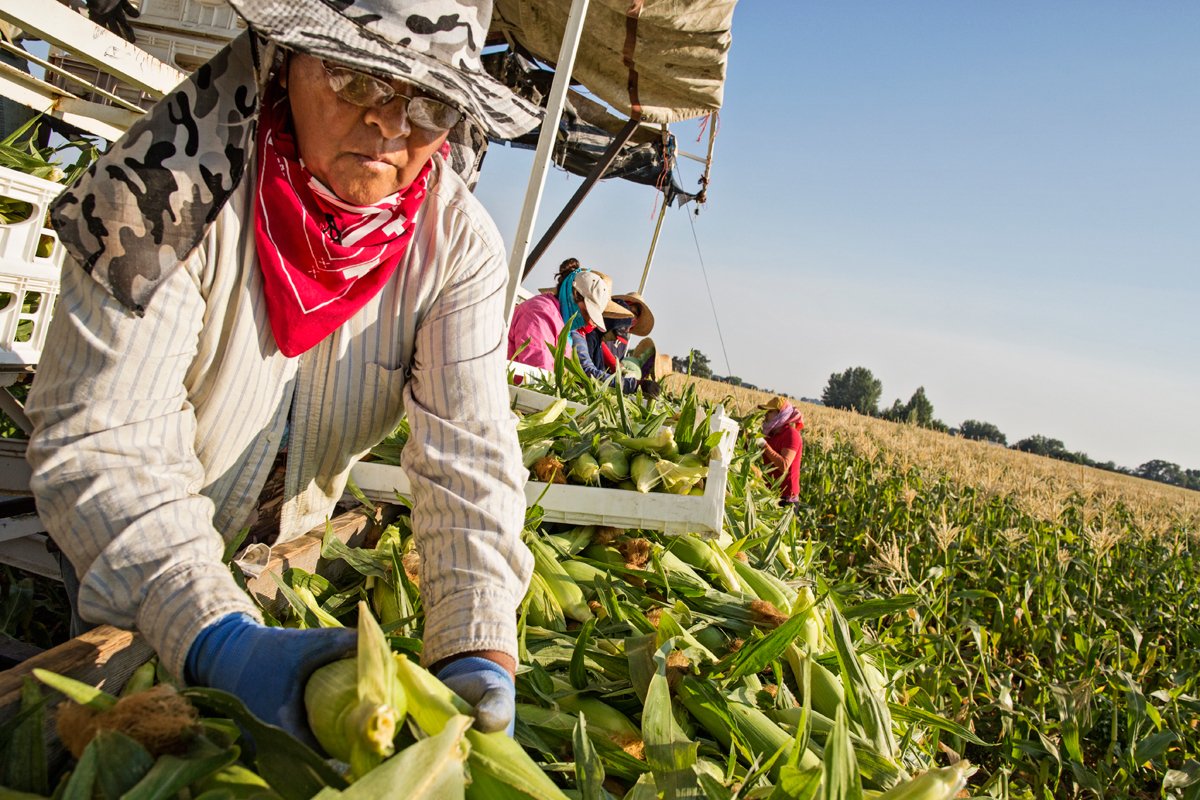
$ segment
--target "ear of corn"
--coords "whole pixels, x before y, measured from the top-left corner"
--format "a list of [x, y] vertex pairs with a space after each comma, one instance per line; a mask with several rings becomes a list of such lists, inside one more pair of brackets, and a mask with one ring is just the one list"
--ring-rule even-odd
[[526, 619], [528, 624], [554, 631], [562, 632], [566, 631], [566, 622], [562, 607], [549, 588], [545, 580], [539, 572], [535, 571], [531, 576], [530, 585], [525, 599]]
[[630, 475], [638, 492], [648, 493], [661, 481], [661, 475], [658, 470], [656, 458], [642, 453], [635, 455], [630, 467]]
[[600, 485], [600, 467], [595, 457], [589, 452], [585, 452], [570, 462], [570, 476], [579, 483], [586, 485]]
[[[510, 797], [525, 800], [566, 800], [566, 796], [529, 757], [519, 744], [502, 732], [485, 734], [470, 729], [466, 735], [471, 748], [468, 760], [472, 781], [467, 791], [467, 797], [482, 800], [505, 800]], [[410, 699], [411, 717], [426, 734], [436, 735], [458, 714], [470, 714], [471, 708], [431, 674], [403, 656], [397, 656], [397, 670], [400, 681]]]
[[580, 622], [584, 622], [594, 617], [579, 586], [563, 568], [554, 551], [535, 534], [524, 537], [534, 557], [535, 570], [544, 580], [550, 592], [557, 600], [566, 616]]
[[310, 727], [321, 746], [331, 755], [350, 764], [352, 777], [361, 778], [394, 752], [393, 740], [406, 712], [406, 694], [397, 677], [395, 658], [380, 628], [371, 615], [365, 602], [360, 602], [357, 653], [355, 658], [333, 662], [315, 671], [305, 686], [305, 703]]
[[786, 614], [791, 613], [797, 597], [797, 593], [777, 578], [762, 570], [758, 570], [737, 559], [731, 558], [727, 561], [743, 586], [760, 599], [769, 602]]
[[966, 785], [968, 777], [975, 771], [969, 761], [963, 760], [948, 767], [931, 769], [906, 782], [891, 789], [878, 796], [876, 800], [953, 800]]
[[610, 440], [603, 440], [598, 447], [596, 454], [601, 476], [610, 481], [618, 483], [628, 478], [630, 466], [627, 452], [624, 448]]

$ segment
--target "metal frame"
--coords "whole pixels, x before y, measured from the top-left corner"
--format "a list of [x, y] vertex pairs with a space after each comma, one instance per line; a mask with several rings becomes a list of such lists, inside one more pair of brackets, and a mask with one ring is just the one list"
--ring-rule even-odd
[[527, 278], [533, 268], [584, 199], [612, 164], [622, 148], [628, 141], [641, 122], [638, 116], [630, 119], [614, 139], [606, 151], [538, 242], [526, 261], [521, 279]]
[[509, 262], [509, 281], [506, 291], [506, 319], [511, 318], [517, 289], [523, 278], [523, 269], [547, 178], [555, 139], [562, 116], [581, 36], [589, 0], [572, 0], [571, 7], [540, 132], [534, 160]]

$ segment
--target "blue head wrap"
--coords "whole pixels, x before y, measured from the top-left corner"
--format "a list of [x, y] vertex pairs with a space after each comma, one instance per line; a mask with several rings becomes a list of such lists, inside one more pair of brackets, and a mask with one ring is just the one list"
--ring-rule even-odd
[[575, 300], [574, 293], [574, 281], [577, 275], [588, 270], [584, 268], [579, 268], [568, 274], [561, 282], [557, 295], [559, 301], [560, 309], [564, 322], [569, 325], [569, 333], [582, 327], [587, 321], [586, 316]]

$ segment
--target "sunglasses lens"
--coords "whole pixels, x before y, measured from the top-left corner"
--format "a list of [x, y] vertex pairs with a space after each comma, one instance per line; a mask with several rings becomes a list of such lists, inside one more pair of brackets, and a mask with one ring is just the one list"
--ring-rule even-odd
[[371, 107], [381, 105], [391, 100], [395, 95], [394, 89], [386, 83], [368, 74], [348, 69], [336, 67], [326, 67], [330, 87], [340, 98], [356, 106]]
[[423, 130], [440, 134], [454, 127], [462, 117], [462, 113], [454, 107], [433, 98], [421, 96], [410, 98], [397, 92], [388, 82], [366, 73], [349, 68], [332, 66], [322, 61], [330, 87], [339, 98], [354, 105], [367, 108], [379, 107], [397, 99], [407, 103], [408, 118], [413, 125]]
[[458, 123], [462, 116], [461, 112], [449, 105], [433, 98], [425, 97], [418, 97], [409, 101], [408, 110], [409, 119], [413, 125], [429, 131], [443, 132], [452, 128]]

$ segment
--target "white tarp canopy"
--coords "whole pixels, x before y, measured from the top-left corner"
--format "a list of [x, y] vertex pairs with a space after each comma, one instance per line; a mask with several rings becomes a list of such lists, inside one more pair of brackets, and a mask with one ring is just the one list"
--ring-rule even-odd
[[[721, 107], [731, 33], [733, 11], [737, 0], [591, 0], [571, 77], [614, 108], [630, 116], [640, 110], [643, 122], [670, 123], [711, 113]], [[491, 34], [502, 34], [542, 60], [553, 65], [560, 51], [572, 4], [561, 0], [495, 0]]]

